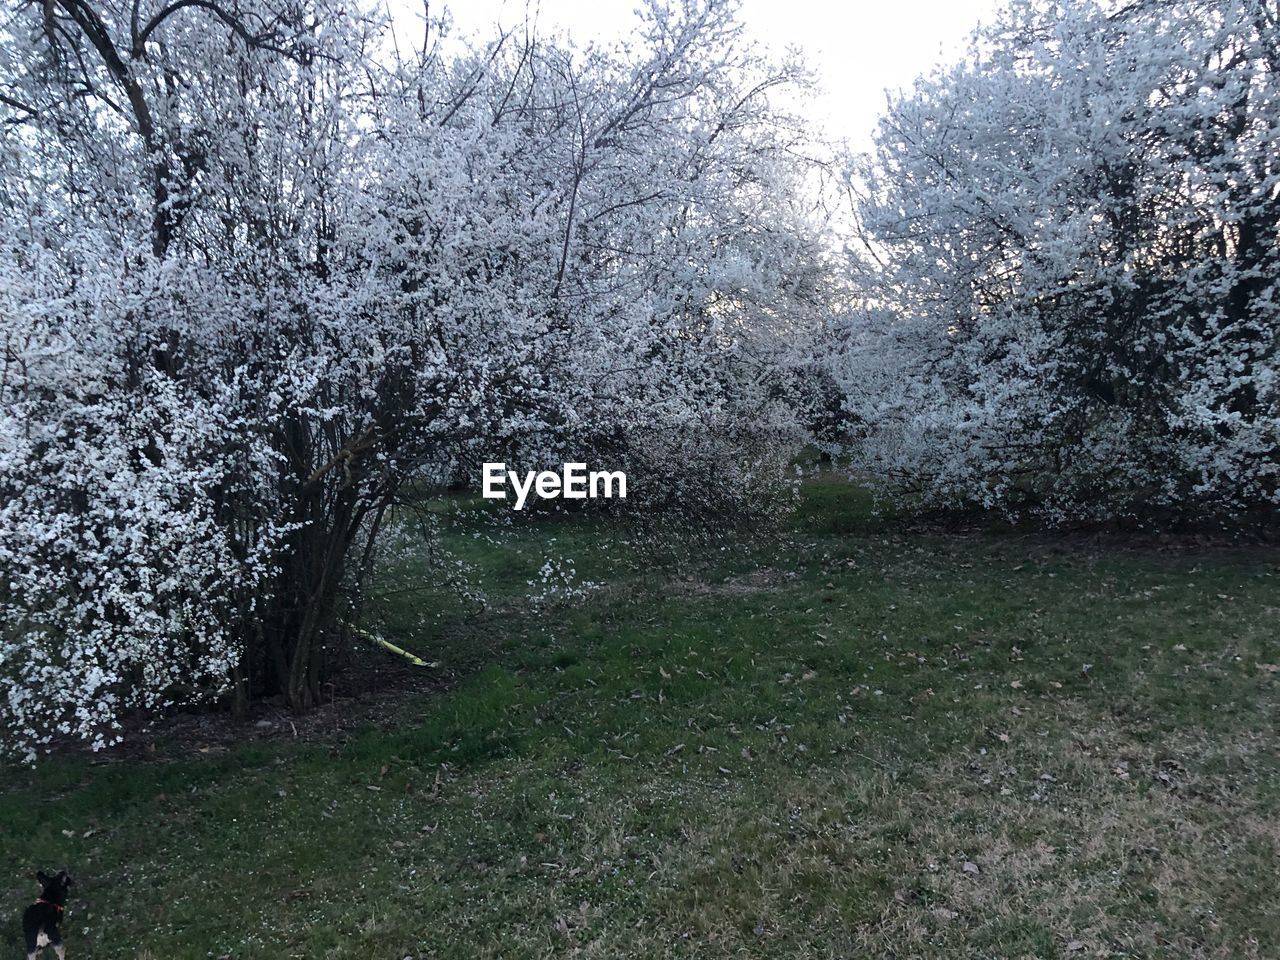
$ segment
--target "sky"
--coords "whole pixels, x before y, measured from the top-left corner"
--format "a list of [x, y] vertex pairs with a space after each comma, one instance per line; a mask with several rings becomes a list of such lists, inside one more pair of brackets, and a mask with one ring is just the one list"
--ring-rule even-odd
[[[800, 49], [826, 92], [806, 106], [815, 122], [821, 124], [829, 136], [847, 140], [854, 146], [865, 147], [885, 100], [885, 90], [909, 87], [914, 78], [938, 63], [955, 59], [964, 49], [970, 32], [980, 22], [990, 22], [1001, 2], [995, 0], [742, 0], [742, 18], [752, 37], [780, 51], [791, 45]], [[636, 0], [529, 0], [543, 25], [570, 33], [579, 40], [607, 40], [626, 35], [635, 21]], [[511, 25], [524, 19], [527, 0], [430, 0], [433, 15], [447, 5], [459, 31], [489, 33], [495, 24]], [[390, 0], [398, 24], [420, 18], [421, 0]]]

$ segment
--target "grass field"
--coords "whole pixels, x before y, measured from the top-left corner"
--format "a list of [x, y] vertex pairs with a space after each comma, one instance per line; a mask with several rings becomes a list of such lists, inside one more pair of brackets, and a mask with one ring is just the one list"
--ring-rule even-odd
[[[635, 555], [595, 522], [544, 520], [521, 527], [501, 546], [462, 528], [449, 536], [489, 589], [490, 607], [468, 619], [438, 591], [409, 590], [415, 570], [390, 571], [376, 612], [387, 637], [436, 661], [431, 685], [380, 701], [367, 727], [296, 740], [287, 734], [204, 752], [156, 735], [155, 756], [89, 765], [83, 757], [55, 757], [32, 771], [5, 768], [0, 800], [0, 944], [19, 957], [19, 912], [34, 897], [33, 869], [68, 864], [81, 882], [64, 925], [72, 960], [83, 958], [892, 957], [1280, 957], [1280, 762], [1277, 757], [1280, 563], [1263, 549], [1119, 544], [990, 533], [945, 534], [870, 519], [857, 491], [826, 480], [809, 484], [789, 534], [775, 542], [720, 551], [679, 573]], [[534, 611], [523, 599], [551, 542], [601, 587], [582, 602]]]

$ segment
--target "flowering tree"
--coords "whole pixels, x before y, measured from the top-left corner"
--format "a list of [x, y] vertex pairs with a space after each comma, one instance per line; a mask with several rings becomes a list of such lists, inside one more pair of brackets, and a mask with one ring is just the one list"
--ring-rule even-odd
[[0, 198], [4, 310], [0, 316], [0, 703], [11, 745], [30, 750], [61, 733], [108, 743], [126, 709], [181, 702], [230, 688], [241, 705], [253, 694], [280, 692], [297, 709], [313, 704], [385, 518], [404, 493], [450, 482], [490, 458], [537, 466], [553, 459], [594, 460], [629, 469], [639, 504], [670, 507], [659, 480], [685, 492], [684, 510], [744, 505], [778, 487], [798, 432], [764, 371], [790, 329], [816, 316], [825, 245], [796, 202], [805, 173], [790, 148], [803, 133], [769, 104], [769, 89], [798, 79], [792, 67], [772, 68], [744, 46], [730, 6], [717, 0], [651, 8], [638, 41], [621, 53], [509, 33], [478, 49], [450, 55], [433, 34], [412, 54], [395, 48], [380, 21], [335, 0], [154, 3], [60, 0], [18, 9], [0, 44]]
[[1280, 399], [1276, 340], [1280, 325], [1280, 154], [1280, 13], [1270, 0], [1180, 0], [1174, 3], [1017, 0], [994, 27], [978, 36], [966, 62], [928, 78], [889, 105], [872, 158], [857, 171], [868, 268], [860, 281], [866, 307], [845, 317], [844, 347], [832, 368], [844, 383], [858, 462], [880, 476], [923, 493], [930, 503], [974, 503], [1062, 519], [1274, 512], [1280, 501]]

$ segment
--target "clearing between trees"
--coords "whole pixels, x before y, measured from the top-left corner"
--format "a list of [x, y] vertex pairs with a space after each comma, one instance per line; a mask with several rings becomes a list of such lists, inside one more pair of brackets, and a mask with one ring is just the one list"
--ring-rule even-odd
[[[866, 502], [836, 480], [810, 481], [788, 533], [774, 544], [713, 552], [674, 573], [630, 554], [593, 519], [535, 516], [495, 546], [471, 512], [447, 536], [489, 590], [489, 607], [471, 616], [444, 592], [403, 590], [414, 570], [382, 570], [371, 627], [437, 664], [399, 697], [361, 705], [370, 722], [296, 740], [286, 719], [250, 742], [194, 745], [162, 724], [144, 755], [109, 754], [104, 765], [58, 755], [32, 769], [7, 768], [0, 794], [0, 845], [11, 868], [0, 879], [0, 936], [13, 943], [30, 888], [20, 875], [59, 852], [80, 881], [65, 921], [81, 958], [332, 957], [1174, 957], [1265, 958], [1280, 940], [1280, 897], [1272, 880], [1280, 846], [1276, 711], [1280, 566], [1257, 548], [1171, 542], [1121, 546], [1104, 538], [1053, 542], [1002, 531], [946, 533], [868, 515]], [[598, 587], [569, 602], [527, 603], [528, 586], [552, 546]]]

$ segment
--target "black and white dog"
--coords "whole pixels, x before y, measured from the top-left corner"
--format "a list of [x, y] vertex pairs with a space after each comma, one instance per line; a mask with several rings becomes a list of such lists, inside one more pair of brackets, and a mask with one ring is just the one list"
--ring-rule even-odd
[[36, 902], [27, 908], [23, 915], [23, 929], [28, 960], [33, 960], [45, 946], [52, 946], [59, 960], [66, 956], [59, 928], [66, 908], [66, 903], [73, 881], [65, 869], [53, 876], [40, 871], [35, 875], [42, 891]]

